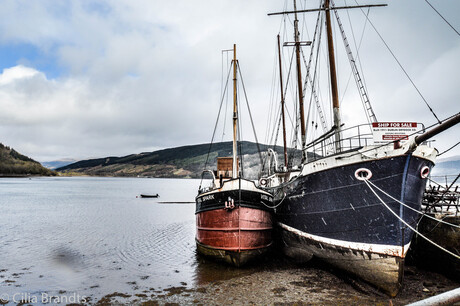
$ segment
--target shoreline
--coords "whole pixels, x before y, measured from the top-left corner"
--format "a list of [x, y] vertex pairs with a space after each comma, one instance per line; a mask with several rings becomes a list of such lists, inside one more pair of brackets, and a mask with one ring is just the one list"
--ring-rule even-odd
[[[368, 284], [315, 259], [305, 264], [298, 264], [282, 257], [272, 254], [252, 265], [240, 269], [222, 264], [223, 270], [215, 269], [216, 263], [199, 256], [197, 263], [203, 267], [193, 282], [188, 284], [183, 281], [174, 286], [152, 288], [152, 283], [139, 281], [138, 275], [132, 275], [130, 281], [120, 284], [116, 291], [98, 292], [99, 284], [88, 287], [89, 291], [72, 291], [65, 287], [57, 291], [44, 289], [37, 292], [27, 292], [20, 278], [27, 274], [31, 274], [30, 267], [23, 268], [19, 271], [9, 271], [9, 269], [0, 269], [0, 277], [3, 286], [23, 288], [16, 299], [22, 298], [21, 301], [10, 300], [11, 294], [5, 293], [0, 296], [0, 305], [11, 304], [12, 302], [29, 303], [43, 295], [68, 302], [72, 305], [184, 305], [306, 305], [316, 304], [323, 305], [404, 305], [422, 300], [460, 287], [460, 279], [450, 279], [444, 275], [417, 267], [409, 263], [405, 268], [405, 277], [402, 288], [397, 296], [392, 298]], [[142, 276], [139, 280], [147, 280], [150, 276]], [[225, 270], [230, 273], [217, 273]], [[202, 269], [206, 267], [212, 270]]]
[[331, 305], [343, 304], [364, 305], [403, 305], [425, 299], [460, 287], [460, 281], [453, 280], [436, 272], [427, 271], [411, 265], [406, 266], [403, 285], [398, 295], [392, 298], [379, 291], [374, 287], [358, 279], [354, 278], [314, 259], [311, 263], [300, 265], [285, 259], [277, 259], [277, 262], [263, 262], [259, 270], [227, 279], [211, 281], [189, 288], [184, 282], [184, 286], [172, 287], [161, 290], [154, 289], [124, 293], [114, 292], [94, 301], [95, 305], [126, 303], [138, 305], [175, 305], [189, 304], [220, 305], [224, 304], [265, 305], [308, 305], [312, 304]]

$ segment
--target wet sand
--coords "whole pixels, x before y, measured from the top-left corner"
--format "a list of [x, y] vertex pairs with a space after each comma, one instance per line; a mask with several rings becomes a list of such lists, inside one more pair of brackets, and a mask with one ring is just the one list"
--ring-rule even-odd
[[231, 304], [260, 305], [306, 305], [310, 304], [333, 305], [402, 305], [420, 300], [460, 287], [460, 282], [446, 277], [438, 273], [423, 270], [410, 265], [406, 266], [404, 283], [400, 292], [395, 298], [391, 298], [369, 285], [319, 262], [314, 261], [307, 264], [299, 265], [286, 260], [266, 261], [260, 269], [228, 279], [207, 282], [198, 287], [188, 289], [187, 285], [159, 290], [152, 288], [138, 292], [124, 293], [114, 292], [94, 302], [98, 305], [116, 304], [161, 305], [182, 304], [213, 305]]
[[[238, 269], [228, 266], [224, 268], [220, 265], [203, 258], [199, 257], [199, 263], [202, 267], [201, 275], [195, 285], [183, 282], [178, 286], [162, 288], [147, 287], [150, 278], [146, 276], [127, 282], [128, 290], [124, 284], [120, 284], [120, 291], [108, 292], [103, 295], [84, 294], [85, 305], [233, 305], [386, 305], [404, 305], [430, 297], [460, 287], [460, 279], [451, 279], [439, 273], [425, 270], [410, 264], [406, 265], [404, 282], [401, 291], [395, 298], [391, 298], [373, 287], [336, 269], [321, 262], [313, 260], [305, 264], [297, 264], [287, 259], [277, 256], [269, 256], [250, 266]], [[21, 277], [31, 273], [27, 267], [17, 273], [4, 268], [0, 270], [0, 280], [1, 286], [8, 286], [21, 287]], [[43, 291], [52, 295], [72, 295], [73, 293], [62, 290], [56, 293]], [[6, 304], [11, 305], [12, 301], [0, 300], [0, 304]], [[30, 304], [30, 301], [22, 301], [18, 304]], [[96, 288], [100, 286], [96, 285], [89, 288]], [[141, 284], [141, 279], [147, 282]]]

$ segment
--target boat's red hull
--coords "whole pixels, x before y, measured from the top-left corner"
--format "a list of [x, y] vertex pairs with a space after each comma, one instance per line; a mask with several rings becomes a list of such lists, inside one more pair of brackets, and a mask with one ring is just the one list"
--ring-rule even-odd
[[197, 228], [196, 239], [198, 250], [202, 254], [216, 258], [230, 263], [239, 266], [267, 251], [272, 242], [272, 218], [270, 212], [264, 210], [238, 206], [233, 209], [217, 209], [196, 213], [196, 220]]

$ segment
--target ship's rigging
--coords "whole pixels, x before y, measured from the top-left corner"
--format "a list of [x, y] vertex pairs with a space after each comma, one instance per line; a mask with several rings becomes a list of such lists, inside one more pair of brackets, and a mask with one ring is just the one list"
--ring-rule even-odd
[[[312, 143], [320, 137], [333, 132], [335, 136], [333, 140], [329, 138], [322, 144], [326, 147], [321, 150], [327, 155], [340, 152], [345, 141], [351, 141], [347, 134], [349, 130], [342, 123], [339, 104], [358, 98], [360, 99], [364, 110], [363, 115], [367, 123], [360, 126], [360, 133], [367, 139], [365, 144], [372, 140], [372, 132], [370, 124], [377, 121], [377, 117], [372, 107], [366, 84], [359, 52], [367, 24], [372, 27], [406, 76], [422, 100], [439, 123], [441, 122], [428, 102], [370, 19], [369, 12], [371, 7], [385, 6], [387, 4], [361, 5], [355, 0], [356, 5], [351, 6], [346, 4], [342, 6], [335, 6], [334, 1], [324, 1], [324, 5], [316, 9], [307, 9], [305, 3], [301, 3], [299, 8], [295, 7], [298, 1], [294, 1], [294, 10], [274, 13], [268, 15], [284, 14], [280, 29], [280, 36], [286, 41], [287, 34], [283, 34], [289, 23], [295, 28], [294, 42], [284, 42], [281, 51], [283, 59], [288, 65], [276, 70], [278, 75], [282, 73], [285, 77], [281, 98], [284, 103], [275, 102], [277, 111], [270, 112], [272, 117], [267, 121], [274, 123], [267, 131], [265, 142], [275, 146], [279, 144], [279, 139], [290, 138], [287, 144], [288, 158], [284, 158], [284, 167], [289, 168], [308, 158], [308, 154], [302, 150], [308, 147], [312, 147]], [[334, 62], [344, 58], [325, 50], [332, 45], [332, 36], [340, 36], [343, 43], [346, 56], [350, 66], [348, 80], [338, 80], [335, 76]], [[353, 36], [353, 47], [345, 33], [345, 26], [339, 15], [339, 11], [348, 13], [349, 8], [356, 8], [361, 11], [364, 17], [362, 28], [357, 31], [352, 25], [348, 14], [349, 27]], [[315, 31], [309, 38], [306, 19], [298, 20], [299, 16], [309, 12], [317, 12]], [[355, 95], [349, 93], [348, 86], [352, 76], [357, 90]], [[326, 81], [332, 84], [327, 94], [319, 89]], [[286, 133], [282, 125], [290, 124], [291, 134], [281, 137], [281, 133]], [[345, 85], [342, 93], [336, 84], [340, 81]], [[325, 74], [320, 72], [326, 65], [329, 72]], [[300, 158], [295, 156], [300, 150], [305, 154]], [[355, 32], [361, 32], [358, 43], [356, 39]], [[353, 113], [353, 122], [359, 116]], [[325, 29], [329, 28], [327, 35], [323, 35]], [[291, 78], [291, 71], [296, 71], [295, 75]], [[344, 68], [344, 64], [342, 60], [339, 67]], [[333, 31], [333, 22], [338, 29]], [[292, 68], [298, 66], [302, 62], [302, 68]], [[297, 35], [303, 35], [307, 32], [307, 38]], [[280, 97], [278, 93], [272, 97]], [[344, 100], [347, 94], [349, 99]], [[302, 110], [305, 103], [305, 111]]]

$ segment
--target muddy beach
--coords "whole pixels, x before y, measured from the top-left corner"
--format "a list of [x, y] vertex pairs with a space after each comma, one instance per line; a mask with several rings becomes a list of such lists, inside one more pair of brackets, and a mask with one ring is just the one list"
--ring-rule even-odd
[[[182, 286], [172, 287], [161, 290], [151, 288], [144, 290], [134, 290], [130, 293], [113, 292], [94, 302], [97, 305], [117, 304], [160, 305], [174, 304], [221, 305], [225, 304], [266, 305], [307, 305], [311, 304], [332, 305], [403, 305], [433, 296], [460, 287], [460, 282], [446, 277], [439, 273], [421, 269], [411, 265], [406, 265], [404, 283], [400, 292], [395, 298], [391, 298], [373, 287], [318, 261], [313, 261], [307, 264], [297, 264], [276, 255], [264, 259], [262, 263], [257, 263], [257, 267], [251, 266], [243, 269], [239, 275], [228, 279], [211, 280], [212, 276], [208, 275], [209, 279], [203, 281], [200, 287], [189, 288], [185, 282]], [[201, 258], [202, 264], [206, 264], [206, 259]]]

